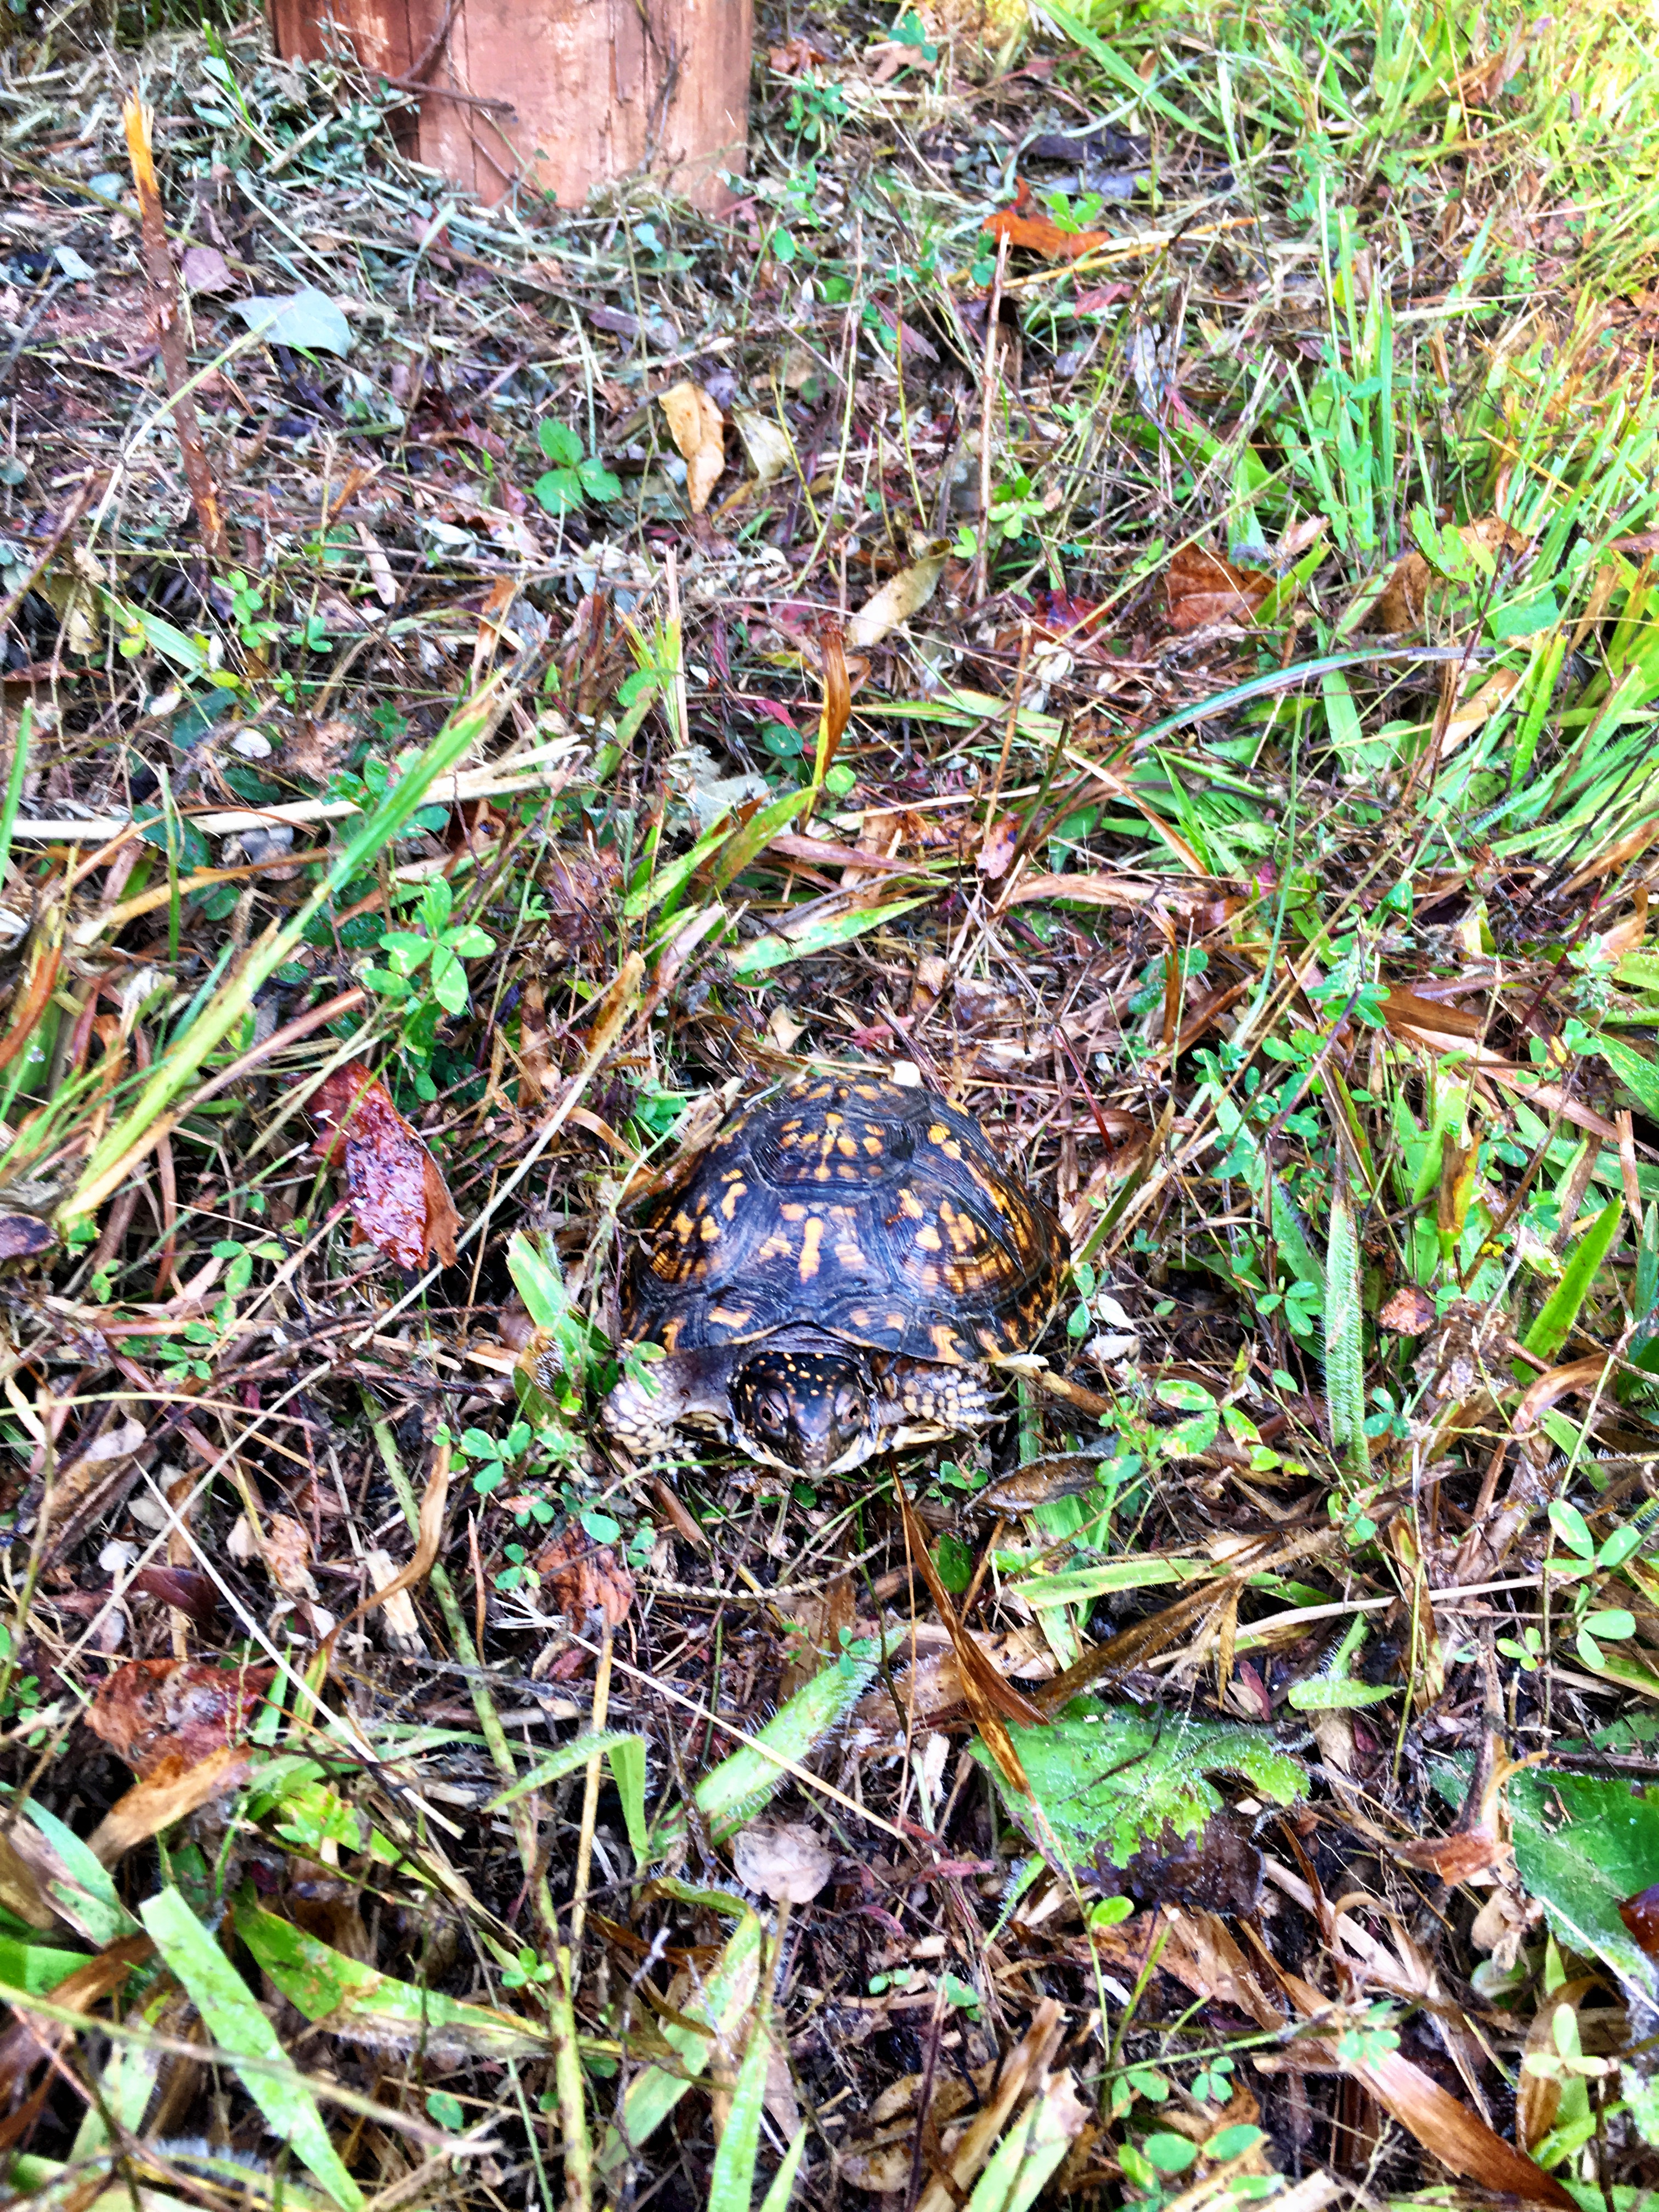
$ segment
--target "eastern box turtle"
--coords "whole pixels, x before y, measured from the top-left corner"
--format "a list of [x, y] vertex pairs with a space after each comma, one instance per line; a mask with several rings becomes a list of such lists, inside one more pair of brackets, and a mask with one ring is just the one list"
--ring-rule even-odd
[[793, 1472], [840, 1474], [878, 1453], [984, 1426], [995, 1412], [994, 1365], [1033, 1347], [1054, 1313], [1068, 1263], [1065, 1237], [1054, 1213], [1002, 1164], [972, 1121], [933, 1093], [878, 1079], [810, 1076], [742, 1109], [641, 1208], [622, 1303], [626, 1340], [657, 1344], [665, 1356], [620, 1382], [605, 1404], [604, 1423], [613, 1442], [632, 1460], [665, 1453], [678, 1425], [716, 1429], [751, 1458]]

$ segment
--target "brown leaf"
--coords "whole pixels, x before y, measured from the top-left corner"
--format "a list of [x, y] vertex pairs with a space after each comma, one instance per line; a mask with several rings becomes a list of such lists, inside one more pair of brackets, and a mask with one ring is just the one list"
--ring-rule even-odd
[[817, 1830], [805, 1822], [754, 1822], [740, 1831], [730, 1844], [734, 1869], [747, 1888], [761, 1892], [775, 1902], [808, 1903], [819, 1893], [830, 1879], [835, 1858]]
[[311, 1549], [310, 1537], [303, 1524], [290, 1516], [273, 1514], [266, 1518], [258, 1552], [268, 1572], [285, 1596], [314, 1599], [318, 1591], [309, 1569]]
[[317, 1091], [310, 1110], [323, 1127], [313, 1150], [331, 1166], [343, 1163], [347, 1188], [356, 1219], [356, 1242], [368, 1242], [397, 1265], [412, 1271], [422, 1267], [431, 1252], [447, 1267], [456, 1261], [455, 1232], [460, 1223], [439, 1169], [420, 1137], [398, 1112], [384, 1086], [361, 1061], [353, 1059], [331, 1072]]
[[676, 447], [686, 463], [688, 501], [692, 514], [703, 513], [725, 465], [722, 416], [708, 392], [687, 378], [659, 396]]
[[179, 264], [185, 284], [191, 291], [215, 295], [235, 289], [237, 281], [222, 253], [212, 246], [195, 245], [185, 248]]
[[153, 1771], [115, 1802], [88, 1840], [90, 1848], [104, 1866], [113, 1866], [129, 1850], [244, 1781], [249, 1770], [251, 1753], [244, 1746], [224, 1744], [204, 1757], [191, 1761], [173, 1753], [156, 1762]]
[[416, 1549], [410, 1561], [399, 1573], [379, 1586], [329, 1636], [330, 1650], [342, 1631], [394, 1599], [400, 1593], [424, 1580], [436, 1560], [441, 1546], [451, 1475], [451, 1452], [447, 1443], [437, 1446], [420, 1508]]
[[1274, 586], [1272, 577], [1261, 572], [1242, 570], [1200, 545], [1182, 546], [1172, 559], [1163, 580], [1169, 628], [1179, 635], [1223, 622], [1237, 623], [1249, 621]]
[[[1474, 2112], [1397, 2050], [1373, 2060], [1345, 2060], [1336, 2042], [1324, 2046], [1341, 2070], [1362, 2083], [1425, 2148], [1456, 2174], [1480, 2183], [1484, 2189], [1558, 2207], [1561, 2212], [1574, 2212], [1575, 2201], [1560, 2184], [1523, 2152], [1506, 2142]], [[1298, 2010], [1310, 2020], [1329, 2013], [1329, 2002], [1301, 1978], [1280, 1970], [1280, 1978]]]
[[128, 1589], [155, 1599], [185, 1613], [201, 1632], [211, 1629], [218, 1607], [218, 1590], [210, 1577], [196, 1570], [155, 1565], [142, 1569], [134, 1574]]
[[1413, 630], [1422, 620], [1428, 591], [1433, 573], [1424, 556], [1413, 549], [1398, 562], [1362, 626], [1366, 629], [1391, 634], [1404, 634]]
[[848, 626], [847, 641], [854, 649], [865, 652], [882, 642], [890, 631], [908, 620], [928, 604], [944, 572], [949, 549], [942, 544], [888, 580], [852, 617]]
[[103, 1681], [84, 1716], [87, 1724], [143, 1778], [156, 1771], [164, 1761], [179, 1760], [186, 1768], [240, 1741], [264, 1699], [276, 1671], [270, 1668], [222, 1668], [205, 1662], [155, 1659], [125, 1662]]
[[927, 1534], [901, 1485], [896, 1485], [908, 1556], [926, 1584], [938, 1613], [951, 1637], [968, 1709], [1006, 1781], [1023, 1796], [1030, 1796], [1030, 1784], [1006, 1728], [1009, 1719], [1026, 1727], [1046, 1726], [1048, 1716], [1015, 1689], [998, 1671], [975, 1638], [962, 1624], [929, 1553]]
[[1384, 1304], [1378, 1315], [1378, 1325], [1384, 1329], [1404, 1335], [1415, 1336], [1424, 1333], [1433, 1325], [1437, 1315], [1435, 1303], [1426, 1291], [1413, 1285], [1397, 1289]]
[[0, 1262], [36, 1256], [52, 1248], [56, 1242], [55, 1235], [49, 1224], [29, 1215], [0, 1215]]
[[596, 1545], [576, 1522], [572, 1524], [539, 1553], [534, 1564], [555, 1607], [580, 1629], [597, 1613], [613, 1628], [620, 1625], [632, 1607], [635, 1591], [632, 1578], [613, 1547]]
[[1062, 228], [1049, 216], [1031, 211], [1033, 204], [1030, 185], [1023, 179], [1017, 183], [1016, 198], [1012, 207], [994, 212], [983, 223], [981, 235], [1006, 240], [1010, 247], [1029, 250], [1050, 261], [1073, 260], [1111, 242], [1111, 234], [1097, 230], [1069, 231]]
[[805, 74], [817, 65], [827, 63], [830, 57], [805, 37], [798, 34], [768, 50], [769, 66], [781, 76], [793, 76]]

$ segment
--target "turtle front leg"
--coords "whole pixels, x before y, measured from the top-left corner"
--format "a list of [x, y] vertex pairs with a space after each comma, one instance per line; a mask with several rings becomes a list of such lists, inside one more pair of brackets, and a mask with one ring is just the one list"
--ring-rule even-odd
[[687, 1379], [671, 1358], [655, 1363], [634, 1376], [624, 1373], [604, 1402], [599, 1418], [615, 1454], [635, 1468], [659, 1468], [670, 1465], [676, 1457], [677, 1425], [688, 1408]]
[[882, 1400], [878, 1411], [884, 1449], [901, 1449], [985, 1428], [996, 1416], [1000, 1395], [988, 1369], [982, 1365], [956, 1366], [899, 1358], [891, 1363], [882, 1380]]

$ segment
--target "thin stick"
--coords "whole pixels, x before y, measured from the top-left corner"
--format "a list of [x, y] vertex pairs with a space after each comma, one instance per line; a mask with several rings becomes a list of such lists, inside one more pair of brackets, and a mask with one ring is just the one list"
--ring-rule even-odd
[[141, 213], [143, 256], [149, 286], [150, 307], [185, 474], [204, 550], [216, 563], [228, 558], [228, 544], [193, 398], [187, 393], [190, 373], [177, 276], [170, 254], [152, 150], [152, 109], [131, 94], [124, 103], [123, 121]]
[[977, 606], [986, 598], [988, 586], [992, 462], [992, 414], [1000, 301], [1008, 251], [1008, 238], [1006, 231], [999, 236], [996, 261], [988, 300], [982, 374], [980, 471], [980, 533], [973, 574], [973, 601]]
[[[586, 1766], [573, 1899], [569, 1954], [579, 1965], [585, 1924], [603, 1754], [595, 1754]], [[608, 1616], [605, 1620], [593, 1690], [591, 1729], [596, 1737], [604, 1731], [607, 1719], [614, 1632]]]

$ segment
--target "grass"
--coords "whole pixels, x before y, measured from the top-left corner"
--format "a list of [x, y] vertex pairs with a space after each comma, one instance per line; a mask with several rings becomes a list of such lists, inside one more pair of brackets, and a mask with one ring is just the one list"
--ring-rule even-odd
[[[1651, 222], [1659, 75], [1646, 18], [1612, 10], [1054, 5], [977, 47], [952, 15], [854, 8], [762, 26], [750, 174], [724, 224], [630, 181], [577, 211], [474, 207], [396, 152], [384, 88], [272, 64], [253, 26], [159, 24], [117, 56], [74, 14], [8, 50], [9, 438], [0, 464], [7, 779], [0, 817], [0, 1195], [7, 1588], [0, 1615], [0, 1969], [10, 2189], [50, 2203], [785, 2204], [815, 2191], [1000, 2212], [1065, 2196], [1156, 2211], [1249, 2199], [1443, 2204], [1452, 2184], [1630, 2212], [1659, 2184], [1648, 2053], [1659, 1576], [1652, 1498], [1659, 1346], [1659, 966], [1647, 930], [1659, 802]], [[614, 1462], [596, 1415], [630, 1351], [615, 1301], [633, 1200], [759, 1080], [873, 1064], [947, 1091], [1060, 1211], [1073, 1268], [1054, 1328], [991, 1435], [812, 1486], [700, 1447], [668, 1486]], [[167, 225], [192, 260], [188, 377], [237, 567], [208, 571], [146, 315], [116, 94], [143, 75]], [[316, 288], [344, 304], [349, 352], [269, 343], [227, 303]], [[1081, 167], [1050, 142], [1085, 119], [1119, 135]], [[724, 416], [712, 495], [691, 498], [710, 415]], [[337, 1136], [368, 1085], [377, 1143]]]

